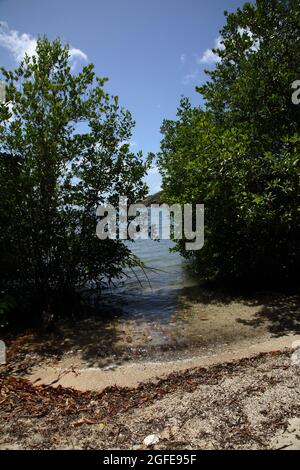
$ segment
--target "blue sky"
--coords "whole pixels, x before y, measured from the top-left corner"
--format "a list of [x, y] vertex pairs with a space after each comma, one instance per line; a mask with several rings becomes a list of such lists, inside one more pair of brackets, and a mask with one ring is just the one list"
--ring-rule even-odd
[[[120, 104], [131, 111], [136, 123], [131, 145], [134, 151], [142, 150], [145, 156], [149, 151], [155, 152], [159, 150], [161, 124], [164, 118], [174, 118], [181, 94], [190, 97], [193, 104], [200, 104], [200, 97], [195, 91], [195, 86], [201, 84], [205, 79], [204, 69], [213, 67], [216, 59], [209, 49], [218, 42], [219, 30], [224, 23], [223, 10], [233, 11], [245, 2], [241, 0], [87, 0], [82, 1], [68, 0], [0, 0], [0, 64], [12, 68], [22, 57], [25, 51], [34, 51], [35, 37], [46, 34], [51, 40], [59, 36], [61, 40], [70, 44], [72, 48], [74, 67], [79, 67], [87, 62], [94, 62], [97, 75], [110, 77], [106, 90], [120, 96]], [[146, 178], [152, 193], [160, 189], [160, 177], [155, 167]]]

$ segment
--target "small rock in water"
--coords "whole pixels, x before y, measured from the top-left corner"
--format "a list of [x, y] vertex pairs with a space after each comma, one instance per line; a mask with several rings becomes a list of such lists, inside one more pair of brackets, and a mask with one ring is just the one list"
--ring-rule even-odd
[[158, 434], [151, 434], [144, 438], [144, 442], [143, 440], [144, 445], [148, 446], [157, 444], [158, 443], [160, 439], [160, 435]]

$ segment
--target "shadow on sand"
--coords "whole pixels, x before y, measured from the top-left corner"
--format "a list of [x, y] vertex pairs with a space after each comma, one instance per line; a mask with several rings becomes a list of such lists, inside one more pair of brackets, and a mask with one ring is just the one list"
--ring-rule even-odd
[[117, 365], [129, 360], [157, 360], [160, 354], [168, 352], [173, 359], [177, 351], [179, 355], [199, 348], [203, 349], [213, 347], [217, 350], [218, 343], [228, 344], [241, 338], [255, 342], [262, 332], [270, 337], [279, 337], [290, 333], [300, 334], [300, 297], [298, 293], [285, 293], [259, 292], [254, 294], [238, 293], [223, 289], [214, 289], [201, 286], [194, 286], [173, 292], [173, 308], [169, 308], [163, 315], [155, 307], [159, 302], [159, 293], [153, 293], [153, 310], [145, 309], [145, 313], [140, 311], [144, 301], [151, 305], [151, 294], [139, 300], [141, 308], [131, 313], [127, 306], [126, 314], [122, 304], [114, 304], [113, 300], [102, 308], [100, 304], [96, 315], [78, 320], [61, 320], [44, 330], [30, 331], [17, 337], [10, 341], [9, 356], [15, 359], [15, 364], [22, 364], [16, 371], [20, 375], [38, 363], [50, 360], [58, 360], [66, 355], [73, 356], [79, 355], [88, 367], [108, 367], [112, 364]]

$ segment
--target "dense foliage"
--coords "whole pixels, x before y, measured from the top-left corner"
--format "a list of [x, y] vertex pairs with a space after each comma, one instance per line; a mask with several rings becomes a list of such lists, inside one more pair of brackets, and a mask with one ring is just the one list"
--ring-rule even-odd
[[[300, 132], [300, 107], [292, 103], [292, 83], [300, 77], [299, 47], [300, 29], [300, 9], [298, 0], [258, 0], [255, 4], [246, 3], [242, 8], [231, 14], [225, 13], [227, 21], [221, 32], [223, 47], [214, 51], [220, 58], [208, 81], [197, 89], [205, 99], [206, 109], [192, 108], [188, 100], [182, 99], [178, 112], [178, 119], [174, 121], [164, 121], [162, 128], [163, 138], [158, 160], [163, 178], [164, 197], [168, 202], [205, 203], [205, 244], [202, 250], [192, 255], [197, 270], [203, 278], [214, 277], [245, 280], [266, 281], [297, 279], [300, 273]], [[178, 243], [178, 249], [186, 256], [192, 256], [184, 250], [184, 243]]]
[[86, 66], [76, 75], [70, 66], [68, 46], [63, 46], [58, 39], [51, 43], [45, 38], [38, 41], [36, 55], [28, 57], [13, 71], [1, 69], [6, 88], [6, 103], [0, 106], [0, 287], [3, 301], [7, 306], [7, 298], [17, 299], [18, 305], [27, 305], [39, 312], [52, 309], [57, 299], [66, 300], [84, 286], [100, 285], [120, 275], [124, 266], [132, 262], [131, 254], [122, 242], [111, 240], [100, 241], [96, 236], [96, 207], [105, 201], [116, 204], [119, 194], [126, 194], [131, 202], [141, 198], [145, 195], [146, 189], [142, 179], [147, 169], [140, 154], [136, 155], [130, 151], [129, 141], [134, 123], [129, 112], [119, 108], [117, 97], [110, 97], [104, 90], [105, 79], [96, 78], [91, 64]]

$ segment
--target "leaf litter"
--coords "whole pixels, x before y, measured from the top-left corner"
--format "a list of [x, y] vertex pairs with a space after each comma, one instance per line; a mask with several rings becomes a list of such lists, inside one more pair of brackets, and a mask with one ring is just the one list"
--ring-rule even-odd
[[21, 377], [8, 375], [0, 368], [0, 449], [11, 448], [41, 449], [126, 449], [152, 447], [162, 449], [253, 449], [263, 449], [272, 448], [274, 438], [288, 427], [288, 419], [300, 416], [300, 369], [291, 364], [290, 351], [265, 353], [249, 358], [203, 368], [197, 368], [172, 373], [166, 377], [143, 383], [135, 388], [109, 387], [99, 393], [91, 391], [83, 392], [74, 389], [42, 385], [37, 387]]

